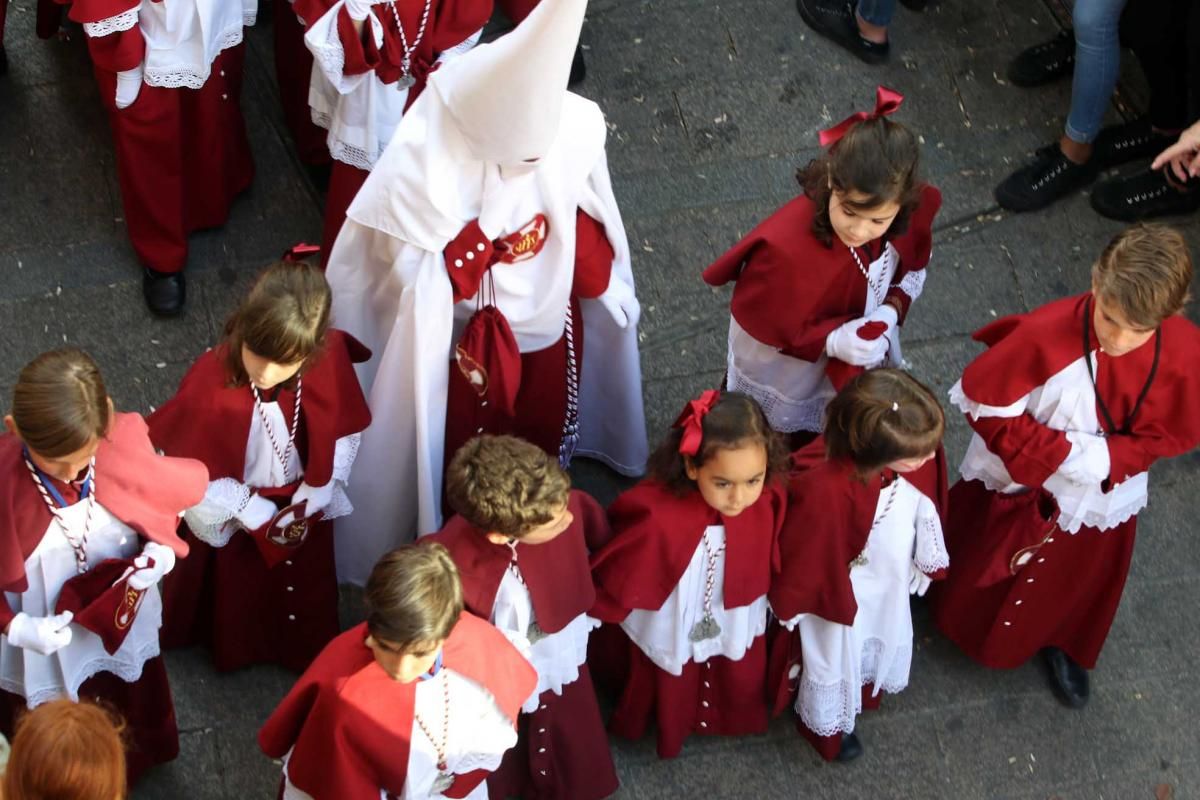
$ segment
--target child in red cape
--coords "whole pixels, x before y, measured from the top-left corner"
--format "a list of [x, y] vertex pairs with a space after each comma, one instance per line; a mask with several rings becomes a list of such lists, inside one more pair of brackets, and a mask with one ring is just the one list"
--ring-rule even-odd
[[[116, 413], [96, 364], [80, 350], [64, 349], [42, 354], [23, 368], [13, 390], [11, 413], [3, 419], [8, 432], [0, 437], [0, 599], [0, 623], [6, 636], [0, 641], [0, 731], [11, 737], [17, 712], [60, 697], [100, 700], [121, 713], [128, 722], [128, 782], [131, 786], [146, 768], [172, 759], [178, 754], [178, 736], [171, 694], [158, 645], [162, 608], [156, 584], [189, 550], [176, 534], [179, 513], [202, 498], [208, 477], [201, 462], [156, 455], [140, 415]], [[84, 579], [111, 558], [129, 561], [134, 571], [121, 579], [126, 585], [125, 631], [119, 647], [111, 653], [98, 633], [73, 622], [71, 611], [55, 612], [65, 582]]]
[[519, 741], [487, 781], [492, 798], [520, 797], [529, 800], [598, 800], [615, 792], [619, 785], [586, 659], [590, 632], [600, 624], [587, 613], [596, 601], [587, 556], [611, 537], [604, 509], [586, 493], [572, 490], [569, 477], [553, 458], [535, 445], [514, 437], [484, 435], [468, 441], [452, 459], [446, 474], [447, 500], [456, 515], [438, 532], [421, 540], [445, 545], [460, 570], [467, 610], [494, 623], [531, 661], [538, 674], [538, 691], [524, 706], [518, 723]]
[[1134, 547], [1136, 515], [1148, 502], [1148, 469], [1156, 460], [1185, 453], [1200, 443], [1200, 371], [1200, 331], [1180, 314], [1189, 296], [1193, 267], [1185, 240], [1178, 232], [1160, 225], [1135, 225], [1114, 237], [1092, 269], [1092, 291], [991, 323], [974, 336], [990, 347], [970, 364], [949, 395], [975, 431], [960, 469], [962, 478], [952, 489], [946, 540], [955, 567], [947, 581], [930, 595], [936, 625], [970, 657], [991, 668], [1016, 668], [1040, 651], [1048, 663], [1054, 689], [1065, 704], [1078, 709], [1088, 701], [1090, 669], [1094, 668], [1120, 601]]
[[790, 481], [788, 511], [780, 536], [781, 570], [771, 583], [770, 606], [786, 630], [772, 643], [772, 685], [780, 687], [775, 712], [794, 695], [798, 728], [825, 760], [851, 760], [863, 752], [854, 728], [861, 709], [878, 707], [881, 691], [896, 693], [908, 686], [913, 636], [909, 594], [923, 595], [933, 579], [942, 578], [949, 564], [942, 536], [941, 516], [946, 504], [945, 460], [941, 449], [944, 415], [932, 392], [902, 371], [881, 368], [858, 375], [829, 403], [824, 435], [794, 455], [797, 469]]
[[379, 800], [383, 798], [467, 798], [483, 800], [488, 796], [483, 778], [500, 764], [502, 754], [516, 742], [515, 722], [521, 706], [535, 690], [538, 675], [497, 629], [464, 611], [463, 591], [456, 568], [445, 548], [433, 543], [408, 545], [385, 555], [372, 570], [365, 591], [368, 620], [339, 636], [327, 646], [276, 709], [259, 733], [259, 745], [268, 756], [285, 760], [279, 798], [309, 800]]
[[[339, 630], [332, 519], [352, 512], [344, 491], [361, 436], [371, 419], [352, 366], [370, 356], [366, 349], [346, 333], [330, 328], [330, 290], [318, 268], [304, 263], [282, 261], [267, 268], [227, 324], [223, 342], [200, 357], [186, 375], [176, 395], [149, 418], [152, 439], [166, 454], [194, 457], [207, 464], [211, 482], [202, 502], [185, 515], [193, 555], [165, 586], [166, 616], [164, 643], [169, 647], [202, 642], [210, 646], [216, 668], [226, 670], [269, 661], [300, 672]], [[298, 513], [277, 515], [281, 507], [304, 502]]]
[[657, 721], [659, 757], [675, 758], [689, 733], [733, 735], [764, 732], [768, 722], [764, 688], [766, 653], [767, 593], [777, 557], [777, 536], [785, 508], [785, 491], [777, 479], [786, 465], [786, 450], [752, 398], [739, 393], [707, 391], [689, 404], [653, 457], [648, 478], [620, 496], [608, 510], [615, 537], [593, 557], [592, 572], [598, 596], [594, 614], [603, 621], [618, 623], [632, 642], [628, 679], [609, 729], [627, 738], [640, 738], [650, 721]]
[[732, 299], [726, 384], [732, 390], [744, 392], [757, 399], [773, 428], [804, 442], [820, 431], [825, 406], [850, 376], [863, 368], [903, 363], [897, 329], [922, 291], [932, 247], [931, 226], [942, 202], [939, 190], [920, 181], [917, 138], [902, 125], [886, 119], [904, 100], [899, 94], [880, 86], [874, 113], [860, 112], [821, 134], [820, 143], [830, 148], [797, 174], [804, 194], [785, 205], [703, 272], [705, 282], [717, 286], [736, 281]]

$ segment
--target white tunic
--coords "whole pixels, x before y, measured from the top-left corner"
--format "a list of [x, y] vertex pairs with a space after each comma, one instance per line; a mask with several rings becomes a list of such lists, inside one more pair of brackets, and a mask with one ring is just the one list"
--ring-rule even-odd
[[[730, 390], [749, 394], [759, 403], [773, 429], [787, 433], [801, 430], [818, 432], [822, 430], [825, 407], [837, 392], [824, 372], [829, 358], [824, 351], [814, 363], [783, 354], [777, 348], [760, 342], [743, 329], [731, 315], [727, 359], [727, 385]], [[877, 309], [885, 297], [899, 262], [897, 250], [888, 242], [879, 257], [868, 265], [868, 286], [865, 293], [863, 316], [867, 316]], [[920, 295], [924, 279], [924, 270], [906, 275], [900, 286], [914, 300]], [[886, 363], [896, 367], [902, 363], [898, 327], [892, 336]], [[871, 286], [884, 287], [874, 294]]]
[[601, 623], [586, 614], [579, 614], [561, 630], [530, 643], [527, 633], [535, 619], [531, 597], [526, 586], [510, 569], [506, 569], [497, 593], [490, 622], [504, 634], [533, 665], [538, 675], [537, 688], [521, 709], [529, 714], [537, 709], [540, 695], [547, 690], [561, 696], [563, 687], [578, 679], [580, 666], [586, 660], [589, 633]]
[[[399, 800], [426, 800], [445, 797], [442, 793], [433, 793], [432, 786], [438, 775], [436, 748], [417, 723], [418, 716], [435, 738], [441, 740], [445, 710], [444, 682], [449, 681], [449, 720], [445, 752], [448, 771], [458, 776], [477, 770], [494, 771], [500, 764], [504, 753], [516, 743], [517, 735], [513, 721], [506, 717], [489, 692], [481, 685], [447, 668], [442, 668], [433, 679], [417, 682], [411, 738], [403, 791]], [[311, 796], [294, 786], [287, 776], [287, 756], [284, 768], [285, 783], [283, 800], [314, 800]], [[488, 800], [487, 785], [485, 780], [465, 797], [469, 800]], [[380, 799], [387, 800], [388, 793], [381, 788]]]
[[[964, 393], [960, 379], [950, 390], [950, 401], [974, 418], [987, 417], [1013, 418], [1027, 413], [1042, 424], [1055, 430], [1093, 434], [1103, 433], [1097, 415], [1094, 390], [1085, 360], [1082, 356], [1008, 407], [995, 407], [975, 402]], [[1059, 508], [1058, 526], [1069, 533], [1076, 533], [1084, 525], [1104, 530], [1118, 526], [1141, 511], [1148, 501], [1148, 472], [1142, 472], [1132, 476], [1105, 492], [1100, 484], [1080, 485], [1055, 473], [1045, 481], [1044, 488], [1054, 496]], [[962, 478], [982, 480], [989, 489], [1009, 494], [1023, 491], [1028, 488], [1013, 480], [1001, 459], [987, 449], [986, 442], [974, 433], [960, 468]], [[1096, 366], [1096, 350], [1089, 354], [1094, 370]]]
[[[70, 627], [72, 638], [70, 644], [47, 656], [9, 644], [8, 636], [0, 637], [0, 688], [25, 697], [29, 708], [63, 696], [78, 701], [78, 689], [88, 679], [100, 672], [110, 672], [127, 682], [139, 680], [145, 661], [160, 655], [158, 632], [161, 625], [162, 607], [157, 585], [151, 586], [144, 594], [140, 609], [126, 637], [115, 654], [107, 654], [100, 636], [73, 622]], [[23, 612], [33, 617], [52, 616], [63, 584], [77, 574], [75, 553], [58, 524], [52, 521], [25, 565], [28, 587], [24, 593], [4, 593], [13, 612]], [[89, 567], [109, 558], [133, 559], [142, 549], [138, 534], [114, 517], [102, 504], [98, 496], [93, 513], [93, 527], [88, 536], [87, 550]], [[83, 531], [88, 502], [81, 501], [61, 510], [72, 531]]]
[[950, 566], [935, 505], [901, 476], [893, 485], [896, 492], [886, 516], [880, 517], [888, 503], [891, 485], [881, 491], [875, 514], [877, 520], [861, 557], [866, 561], [851, 568], [850, 577], [858, 609], [852, 626], [838, 624], [808, 613], [783, 622], [789, 629], [798, 627], [801, 640], [803, 666], [795, 708], [804, 724], [820, 737], [853, 732], [856, 715], [862, 711], [862, 687], [871, 685], [876, 696], [881, 690], [896, 694], [908, 685], [912, 653], [912, 624], [909, 600], [909, 583], [912, 566], [928, 575]]
[[[632, 610], [621, 625], [625, 632], [656, 666], [673, 675], [679, 675], [688, 661], [702, 663], [713, 657], [723, 656], [735, 661], [742, 658], [756, 639], [766, 631], [767, 599], [765, 594], [746, 606], [731, 608], [724, 607], [725, 530], [723, 525], [710, 525], [706, 530], [677, 586], [657, 611]], [[691, 641], [690, 634], [694, 626], [706, 616], [705, 594], [707, 574], [706, 538], [711, 552], [719, 549], [713, 567], [713, 588], [711, 596], [711, 616], [720, 628], [719, 636], [697, 642]]]

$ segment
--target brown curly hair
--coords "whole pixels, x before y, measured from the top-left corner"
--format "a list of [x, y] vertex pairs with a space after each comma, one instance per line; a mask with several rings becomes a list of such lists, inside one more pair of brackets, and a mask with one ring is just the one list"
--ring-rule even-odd
[[[870, 210], [888, 202], [898, 202], [900, 210], [885, 235], [888, 239], [905, 232], [912, 214], [919, 204], [922, 183], [919, 177], [919, 150], [916, 136], [903, 125], [881, 116], [862, 121], [852, 127], [824, 153], [797, 171], [796, 178], [816, 208], [810, 231], [826, 246], [832, 246], [834, 234], [829, 215], [829, 201], [833, 191], [843, 195], [843, 204], [856, 211]], [[844, 194], [850, 192], [862, 193], [867, 199], [854, 202], [845, 199]]]
[[696, 490], [696, 483], [687, 476], [687, 464], [699, 469], [719, 450], [736, 449], [747, 445], [760, 444], [766, 449], [768, 463], [766, 481], [770, 481], [786, 474], [789, 453], [783, 437], [771, 428], [757, 402], [748, 395], [737, 392], [723, 391], [712, 409], [704, 416], [702, 424], [703, 436], [699, 450], [694, 457], [683, 456], [679, 451], [683, 428], [673, 427], [651, 456], [648, 466], [648, 476], [667, 486], [675, 495], [682, 496]]
[[865, 478], [894, 461], [925, 456], [937, 449], [944, 432], [944, 413], [935, 396], [929, 389], [902, 370], [884, 368], [865, 371], [850, 381], [826, 407], [824, 436], [827, 458], [846, 459], [854, 464], [859, 477]]
[[555, 519], [567, 503], [571, 486], [569, 477], [556, 460], [535, 445], [513, 436], [482, 435], [469, 439], [454, 455], [446, 472], [446, 499], [452, 509], [478, 529], [517, 538]]

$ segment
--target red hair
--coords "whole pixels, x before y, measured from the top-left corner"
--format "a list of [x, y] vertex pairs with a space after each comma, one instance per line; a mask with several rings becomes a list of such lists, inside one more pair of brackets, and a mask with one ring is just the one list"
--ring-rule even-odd
[[60, 699], [43, 704], [23, 715], [18, 721], [3, 784], [3, 800], [117, 800], [126, 796], [125, 756], [120, 724], [102, 708], [91, 703]]

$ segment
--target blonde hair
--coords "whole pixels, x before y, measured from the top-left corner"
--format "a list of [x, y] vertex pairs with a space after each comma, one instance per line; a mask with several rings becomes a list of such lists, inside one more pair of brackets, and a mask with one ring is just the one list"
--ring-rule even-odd
[[1161, 224], [1139, 223], [1123, 230], [1111, 240], [1092, 268], [1093, 292], [1118, 308], [1131, 324], [1147, 329], [1157, 328], [1166, 318], [1180, 312], [1189, 299], [1193, 270], [1191, 255], [1185, 239], [1177, 230]]
[[829, 404], [826, 410], [824, 438], [828, 458], [845, 458], [853, 463], [859, 476], [865, 477], [898, 460], [925, 456], [935, 451], [944, 434], [944, 413], [932, 392], [905, 372], [894, 369], [877, 369], [864, 372], [850, 381]]
[[45, 457], [56, 458], [77, 452], [107, 433], [110, 422], [110, 405], [104, 382], [96, 363], [83, 351], [71, 347], [42, 353], [22, 369], [12, 392], [11, 414], [21, 440], [34, 452]]
[[126, 797], [126, 770], [121, 721], [94, 703], [61, 699], [45, 703], [26, 713], [18, 720], [3, 781], [3, 799], [8, 800], [111, 800]]
[[464, 607], [463, 592], [458, 571], [446, 548], [436, 543], [413, 543], [387, 553], [374, 566], [366, 584], [364, 598], [367, 611], [367, 627], [372, 636], [396, 645], [406, 651], [423, 644], [440, 641], [448, 637]]
[[533, 444], [512, 436], [481, 435], [468, 441], [454, 454], [446, 473], [446, 499], [452, 509], [477, 528], [517, 538], [555, 519], [568, 501], [571, 486], [569, 477], [554, 458]]

